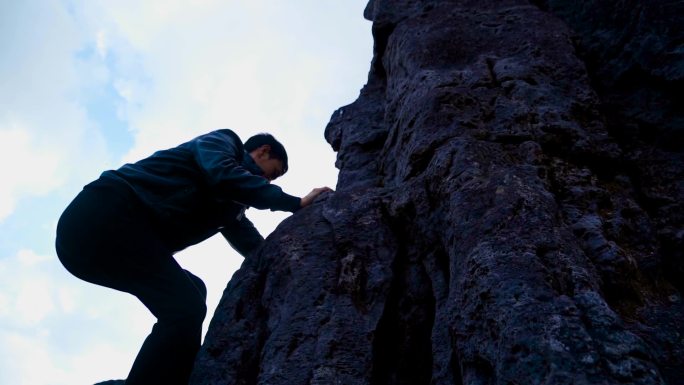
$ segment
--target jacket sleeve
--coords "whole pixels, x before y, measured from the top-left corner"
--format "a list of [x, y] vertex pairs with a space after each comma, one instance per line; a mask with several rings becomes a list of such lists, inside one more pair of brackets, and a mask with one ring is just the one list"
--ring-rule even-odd
[[243, 215], [241, 219], [222, 229], [221, 232], [224, 237], [234, 249], [240, 253], [243, 257], [247, 258], [254, 250], [260, 246], [264, 239], [248, 218]]
[[253, 174], [246, 170], [242, 165], [243, 150], [241, 144], [227, 132], [216, 131], [196, 138], [192, 143], [191, 150], [198, 165], [206, 181], [219, 199], [228, 199], [258, 209], [266, 209], [295, 212], [300, 208], [300, 198], [284, 193], [280, 187], [269, 183], [265, 178]]

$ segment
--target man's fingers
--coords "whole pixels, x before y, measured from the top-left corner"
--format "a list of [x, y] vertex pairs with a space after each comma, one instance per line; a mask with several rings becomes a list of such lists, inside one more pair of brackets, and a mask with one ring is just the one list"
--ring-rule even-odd
[[332, 191], [333, 190], [328, 187], [320, 187], [322, 188], [318, 188], [314, 189], [314, 193], [316, 197], [317, 196], [323, 193]]
[[325, 192], [329, 192], [333, 191], [332, 189], [326, 186], [327, 187], [323, 187], [315, 188], [308, 194], [303, 198], [301, 200], [301, 206], [304, 207], [310, 205], [317, 196]]

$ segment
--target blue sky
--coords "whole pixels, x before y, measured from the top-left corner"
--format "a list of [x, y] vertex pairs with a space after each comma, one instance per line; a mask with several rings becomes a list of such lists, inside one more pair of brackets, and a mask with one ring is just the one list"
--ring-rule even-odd
[[[303, 195], [315, 186], [336, 185], [335, 155], [323, 138], [323, 130], [333, 110], [355, 100], [366, 79], [372, 52], [370, 23], [361, 17], [367, 0], [194, 0], [138, 1], [0, 0], [0, 231], [0, 384], [88, 384], [125, 376], [154, 319], [134, 297], [80, 281], [67, 273], [57, 260], [53, 249], [54, 229], [60, 213], [80, 189], [103, 171], [146, 156], [158, 149], [171, 147], [202, 133], [218, 128], [231, 127], [243, 137], [268, 130], [284, 143], [290, 155], [290, 171], [277, 183], [292, 194]], [[209, 289], [208, 307], [212, 313], [227, 282], [243, 260], [218, 236], [176, 255], [182, 265], [204, 279]], [[287, 214], [249, 210], [248, 215], [266, 236]]]

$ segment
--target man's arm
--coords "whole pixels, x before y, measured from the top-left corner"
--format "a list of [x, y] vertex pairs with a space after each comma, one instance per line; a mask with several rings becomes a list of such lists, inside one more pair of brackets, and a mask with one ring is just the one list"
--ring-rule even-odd
[[247, 258], [254, 250], [260, 246], [264, 239], [248, 218], [244, 214], [239, 221], [234, 221], [228, 226], [223, 228], [221, 232], [224, 237], [234, 249], [240, 253], [243, 257]]
[[191, 151], [207, 182], [212, 188], [218, 198], [232, 200], [259, 209], [266, 209], [295, 212], [301, 207], [301, 199], [284, 193], [280, 187], [270, 184], [265, 178], [252, 174], [242, 166], [243, 149], [228, 132], [216, 131], [199, 137], [193, 141]]

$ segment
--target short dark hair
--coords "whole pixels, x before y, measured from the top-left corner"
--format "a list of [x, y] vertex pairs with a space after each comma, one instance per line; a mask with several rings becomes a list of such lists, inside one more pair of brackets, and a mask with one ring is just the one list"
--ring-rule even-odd
[[270, 134], [266, 133], [259, 133], [249, 138], [244, 144], [244, 148], [247, 152], [251, 152], [264, 145], [269, 145], [271, 149], [270, 154], [271, 157], [282, 161], [283, 165], [283, 174], [288, 170], [288, 157], [285, 149], [283, 145]]

